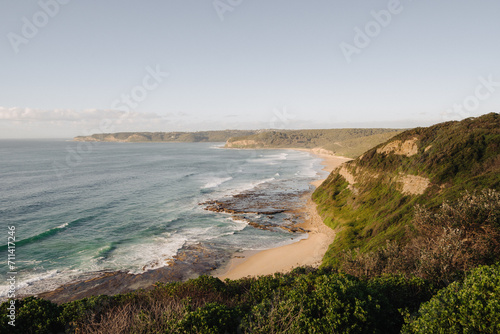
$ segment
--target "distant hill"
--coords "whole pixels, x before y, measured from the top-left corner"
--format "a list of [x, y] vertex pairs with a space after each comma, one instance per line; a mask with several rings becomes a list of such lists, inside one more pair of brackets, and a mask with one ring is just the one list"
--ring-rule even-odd
[[466, 191], [473, 191], [487, 188], [500, 190], [500, 118], [498, 113], [491, 113], [480, 117], [438, 124], [427, 128], [417, 128], [403, 132], [369, 150], [356, 159], [348, 162], [333, 171], [321, 186], [313, 193], [313, 199], [318, 205], [318, 209], [326, 224], [331, 227], [339, 230], [336, 239], [325, 256], [324, 264], [335, 265], [338, 261], [338, 255], [343, 250], [360, 248], [361, 252], [371, 251], [385, 245], [386, 240], [406, 240], [405, 228], [412, 219], [415, 204], [420, 204], [432, 209], [437, 207], [445, 200], [453, 201]]
[[262, 132], [247, 136], [232, 137], [226, 142], [226, 147], [231, 148], [315, 148], [319, 147], [330, 151], [337, 155], [355, 158], [370, 148], [400, 133], [403, 130], [389, 129], [354, 129], [336, 129], [314, 130], [273, 130]]
[[330, 151], [334, 154], [353, 158], [358, 156], [370, 148], [400, 133], [403, 130], [387, 129], [328, 129], [324, 130], [231, 130], [188, 132], [128, 132], [95, 134], [88, 136], [79, 136], [74, 138], [75, 141], [127, 142], [226, 142], [226, 148], [315, 148], [319, 147]]
[[222, 130], [220, 131], [210, 131], [188, 132], [128, 132], [112, 133], [94, 134], [90, 136], [79, 136], [74, 138], [75, 141], [93, 141], [116, 142], [226, 142], [229, 138], [237, 136], [248, 136], [256, 133], [259, 131], [247, 130]]

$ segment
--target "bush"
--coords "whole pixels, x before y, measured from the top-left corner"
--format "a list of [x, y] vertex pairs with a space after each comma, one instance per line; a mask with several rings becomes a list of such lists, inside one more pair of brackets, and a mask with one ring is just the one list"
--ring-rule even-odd
[[452, 334], [469, 333], [500, 333], [500, 264], [492, 266], [482, 266], [470, 272], [463, 282], [455, 282], [440, 291], [432, 299], [421, 306], [417, 318], [410, 320], [403, 330], [407, 333], [448, 333]]
[[253, 307], [242, 322], [242, 329], [247, 333], [398, 333], [403, 323], [403, 318], [397, 308], [411, 308], [415, 311], [422, 300], [427, 300], [431, 297], [428, 287], [422, 280], [417, 279], [407, 280], [403, 277], [386, 277], [371, 281], [364, 281], [348, 275], [340, 274], [323, 274], [314, 273], [306, 275], [300, 275], [291, 285], [277, 289], [271, 298], [267, 298]]
[[382, 310], [383, 314], [381, 321], [381, 326], [387, 328], [386, 333], [390, 333], [392, 328], [392, 333], [398, 333], [404, 322], [402, 315], [402, 311], [411, 313], [415, 313], [419, 308], [422, 303], [428, 301], [432, 296], [435, 289], [432, 284], [420, 278], [415, 277], [405, 278], [404, 275], [385, 275], [368, 280], [368, 286], [370, 290], [375, 292], [373, 294], [385, 299], [386, 307]]
[[0, 307], [0, 333], [12, 333], [29, 334], [34, 333], [39, 334], [64, 332], [64, 324], [58, 319], [61, 311], [60, 307], [52, 302], [34, 297], [28, 297], [20, 300], [15, 300], [16, 313], [15, 316], [15, 326], [12, 326], [7, 323], [12, 320], [8, 316], [9, 301], [2, 303]]
[[78, 322], [86, 321], [90, 318], [96, 318], [100, 316], [102, 312], [106, 310], [110, 306], [113, 301], [113, 298], [105, 295], [98, 296], [94, 296], [70, 302], [62, 305], [61, 308], [61, 313], [59, 317], [60, 322], [66, 324], [67, 328], [74, 328]]
[[183, 328], [185, 333], [215, 334], [220, 333], [236, 332], [236, 330], [239, 324], [239, 314], [238, 310], [229, 308], [227, 306], [216, 303], [208, 303], [204, 306], [199, 308], [193, 312], [189, 312], [179, 323], [180, 327]]
[[[218, 279], [205, 276], [187, 282], [157, 284], [152, 290], [141, 290], [111, 297], [105, 296], [90, 297], [58, 306], [48, 301], [30, 297], [19, 301], [19, 324], [26, 324], [13, 331], [5, 327], [7, 313], [2, 313], [1, 333], [62, 333], [66, 328], [66, 333], [90, 334], [95, 333], [298, 333], [399, 333], [405, 319], [403, 315], [417, 314], [422, 303], [429, 301], [435, 290], [430, 282], [416, 277], [407, 278], [403, 275], [385, 275], [367, 280], [323, 269], [299, 268], [290, 273], [222, 282]], [[5, 302], [2, 306], [2, 312], [7, 311]], [[486, 309], [498, 310], [486, 305]]]

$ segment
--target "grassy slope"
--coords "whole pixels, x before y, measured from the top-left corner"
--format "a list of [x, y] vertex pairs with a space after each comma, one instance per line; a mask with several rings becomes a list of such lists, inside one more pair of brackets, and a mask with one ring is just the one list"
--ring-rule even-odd
[[349, 139], [336, 143], [325, 144], [321, 146], [323, 148], [333, 152], [335, 155], [344, 156], [352, 158], [356, 158], [371, 148], [375, 146], [388, 140], [398, 134], [402, 132], [401, 130], [392, 131], [392, 128], [390, 132], [378, 133], [366, 136]]
[[[417, 137], [418, 153], [409, 157], [402, 155], [377, 153], [377, 148], [383, 147], [385, 143], [373, 148], [355, 160], [347, 163], [347, 168], [358, 173], [354, 190], [348, 186], [346, 179], [334, 171], [314, 193], [313, 198], [318, 204], [318, 209], [326, 224], [341, 231], [325, 256], [323, 264], [335, 266], [338, 262], [338, 253], [345, 249], [360, 248], [361, 251], [369, 251], [385, 245], [386, 240], [405, 241], [405, 227], [412, 220], [414, 204], [421, 204], [432, 208], [438, 206], [445, 200], [454, 200], [465, 190], [471, 191], [485, 188], [500, 189], [500, 115], [492, 113], [478, 118], [469, 119], [459, 122], [448, 122], [425, 128], [418, 128], [406, 131], [388, 141], [400, 140], [404, 141]], [[403, 195], [395, 180], [399, 173], [423, 176], [430, 179], [430, 185], [422, 195]]]
[[[401, 132], [401, 130], [389, 129], [328, 129], [324, 130], [275, 130], [262, 132], [248, 136], [242, 136], [230, 138], [227, 143], [227, 147], [250, 148], [313, 148], [320, 147], [332, 151], [337, 155], [351, 157], [356, 157], [370, 148], [392, 137]], [[247, 144], [242, 142], [247, 140]]]

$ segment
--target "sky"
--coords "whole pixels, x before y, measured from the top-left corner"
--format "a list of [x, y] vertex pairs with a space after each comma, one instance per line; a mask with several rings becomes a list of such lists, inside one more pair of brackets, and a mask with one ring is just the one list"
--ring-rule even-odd
[[405, 127], [424, 126], [450, 120], [458, 120], [500, 110], [500, 2], [496, 0], [471, 1], [459, 0], [367, 0], [363, 1], [345, 0], [157, 0], [141, 1], [119, 0], [42, 0], [36, 1], [0, 0], [0, 138], [68, 138], [95, 133], [127, 131], [185, 131], [270, 128], [281, 129], [357, 127]]

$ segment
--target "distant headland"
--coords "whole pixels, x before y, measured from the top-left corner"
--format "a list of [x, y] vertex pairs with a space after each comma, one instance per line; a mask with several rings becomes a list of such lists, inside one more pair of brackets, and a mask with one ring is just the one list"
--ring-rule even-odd
[[128, 132], [95, 134], [88, 136], [79, 136], [74, 138], [75, 141], [127, 142], [222, 142], [226, 142], [226, 148], [315, 148], [319, 148], [327, 151], [332, 154], [353, 158], [357, 157], [370, 148], [384, 142], [403, 131], [398, 129], [382, 128], [346, 128], [342, 129], [283, 130], [274, 130], [270, 129], [260, 130], [232, 130], [185, 132]]

